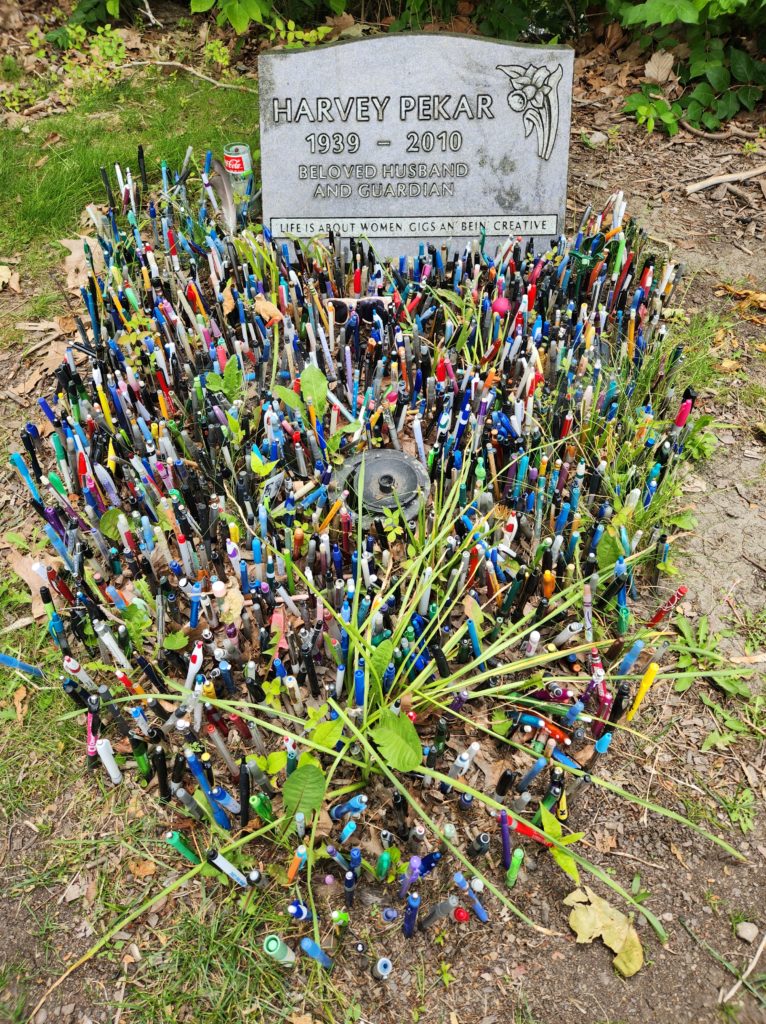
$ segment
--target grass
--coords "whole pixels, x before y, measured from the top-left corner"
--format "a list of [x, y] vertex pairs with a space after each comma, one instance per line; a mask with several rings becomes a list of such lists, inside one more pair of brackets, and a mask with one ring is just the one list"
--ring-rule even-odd
[[[198, 160], [211, 145], [220, 153], [224, 144], [236, 139], [253, 143], [257, 112], [252, 96], [175, 74], [165, 76], [146, 68], [142, 74], [85, 94], [74, 108], [56, 117], [37, 120], [22, 128], [2, 129], [0, 151], [0, 262], [11, 256], [19, 256], [22, 290], [29, 296], [31, 281], [36, 292], [14, 319], [45, 319], [62, 310], [62, 297], [49, 274], [57, 273], [67, 251], [57, 244], [57, 239], [74, 237], [82, 230], [79, 219], [87, 204], [106, 202], [99, 167], [111, 168], [115, 161], [137, 173], [136, 156], [139, 143], [144, 147], [147, 172], [153, 180], [161, 158], [180, 165], [187, 147], [193, 146]], [[14, 340], [9, 324], [0, 320], [1, 340]], [[54, 132], [62, 141], [48, 143]], [[42, 167], [34, 166], [44, 157], [48, 158]]]

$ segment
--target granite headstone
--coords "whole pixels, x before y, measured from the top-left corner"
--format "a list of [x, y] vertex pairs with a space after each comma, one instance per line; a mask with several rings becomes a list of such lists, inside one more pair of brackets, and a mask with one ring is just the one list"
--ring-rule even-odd
[[457, 245], [486, 231], [489, 246], [514, 235], [554, 237], [564, 231], [573, 61], [571, 48], [520, 45], [458, 35], [413, 34], [380, 36], [301, 51], [268, 51], [259, 57], [263, 221], [276, 238], [319, 236], [333, 230], [343, 236], [366, 237], [388, 255], [415, 251], [420, 240], [451, 239]]

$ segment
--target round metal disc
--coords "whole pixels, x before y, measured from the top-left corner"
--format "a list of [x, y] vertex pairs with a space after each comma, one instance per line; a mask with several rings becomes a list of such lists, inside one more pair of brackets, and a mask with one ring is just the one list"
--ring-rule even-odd
[[[430, 488], [430, 480], [422, 464], [416, 459], [400, 451], [384, 449], [366, 452], [348, 459], [340, 471], [337, 486], [349, 490], [358, 499], [359, 484], [363, 485], [362, 500], [363, 508], [366, 518], [376, 518], [386, 509], [401, 507], [406, 517], [410, 518], [418, 514], [419, 494], [424, 500]], [[362, 464], [364, 471], [362, 480]]]

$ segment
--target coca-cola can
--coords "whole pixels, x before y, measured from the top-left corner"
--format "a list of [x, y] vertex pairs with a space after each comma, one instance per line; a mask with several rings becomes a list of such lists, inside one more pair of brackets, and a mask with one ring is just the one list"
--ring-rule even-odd
[[252, 158], [250, 148], [247, 144], [228, 144], [224, 148], [224, 166], [230, 178], [235, 201], [242, 202], [248, 198], [250, 181], [252, 176]]

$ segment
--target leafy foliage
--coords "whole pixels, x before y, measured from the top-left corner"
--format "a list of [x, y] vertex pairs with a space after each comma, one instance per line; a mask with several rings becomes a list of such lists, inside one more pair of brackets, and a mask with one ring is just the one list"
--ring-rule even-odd
[[322, 770], [315, 764], [305, 764], [300, 766], [286, 779], [282, 792], [285, 814], [291, 816], [300, 811], [307, 815], [320, 808], [325, 794], [326, 782]]
[[623, 25], [636, 31], [644, 46], [678, 53], [675, 67], [683, 92], [677, 103], [669, 104], [659, 86], [645, 86], [641, 92], [628, 97], [625, 110], [636, 114], [637, 121], [652, 131], [656, 124], [675, 135], [679, 120], [684, 119], [693, 127], [715, 131], [742, 110], [752, 111], [763, 97], [766, 84], [766, 61], [756, 59], [736, 43], [756, 27], [766, 24], [766, 2], [747, 3], [743, 0], [696, 0], [652, 0], [639, 4], [610, 0], [608, 9], [619, 17]]
[[379, 747], [382, 755], [394, 770], [405, 772], [412, 771], [422, 764], [422, 750], [418, 735], [412, 722], [403, 714], [395, 714], [387, 709], [371, 733], [372, 738]]

